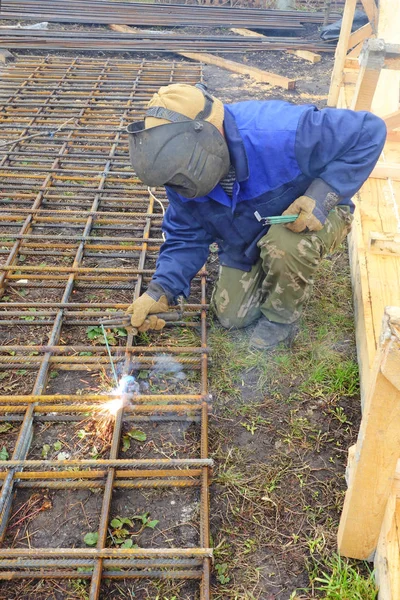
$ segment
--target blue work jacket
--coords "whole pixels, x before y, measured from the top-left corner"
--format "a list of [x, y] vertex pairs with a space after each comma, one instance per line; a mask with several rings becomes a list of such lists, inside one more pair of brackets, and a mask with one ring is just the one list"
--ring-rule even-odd
[[371, 172], [382, 150], [386, 135], [386, 128], [383, 120], [368, 112], [326, 108], [321, 110], [312, 105], [295, 105], [281, 101], [248, 101], [225, 105], [224, 131], [236, 177], [231, 199], [219, 184], [206, 196], [188, 200], [166, 186], [169, 205], [162, 224], [166, 239], [161, 248], [153, 281], [161, 285], [170, 297], [189, 296], [191, 281], [206, 261], [211, 243], [218, 242], [220, 264], [248, 272], [259, 257], [258, 241], [269, 229], [254, 216], [257, 211], [261, 217], [281, 215], [295, 199], [304, 194], [313, 180], [319, 177], [340, 196], [339, 204], [355, 207], [350, 199], [360, 188]]

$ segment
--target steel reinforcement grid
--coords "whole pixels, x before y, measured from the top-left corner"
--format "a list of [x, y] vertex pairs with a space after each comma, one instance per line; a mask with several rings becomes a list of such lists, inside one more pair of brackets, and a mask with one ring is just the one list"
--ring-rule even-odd
[[[105, 331], [119, 378], [134, 376], [127, 388], [116, 394], [99, 318], [121, 312], [142, 292], [151, 278], [162, 239], [161, 224], [166, 198], [162, 190], [148, 190], [135, 176], [129, 164], [126, 124], [141, 117], [148, 99], [160, 86], [175, 82], [195, 83], [202, 79], [201, 65], [182, 62], [117, 60], [109, 58], [42, 56], [19, 56], [13, 65], [0, 71], [0, 256], [1, 260], [0, 351], [0, 479], [0, 587], [18, 579], [87, 580], [90, 599], [109, 597], [101, 589], [112, 580], [141, 580], [179, 578], [202, 600], [210, 598], [209, 473], [212, 462], [208, 457], [208, 415], [206, 315], [206, 273], [203, 269], [193, 281], [191, 300], [183, 306], [182, 318], [157, 335], [134, 336], [119, 327]], [[43, 531], [25, 531], [25, 538], [15, 534], [37, 512], [47, 512], [48, 543], [43, 543]], [[131, 541], [116, 537], [114, 517], [133, 517], [135, 509], [142, 511], [139, 531], [134, 520], [127, 526]], [[71, 514], [53, 514], [67, 494], [85, 494], [86, 511], [80, 495]], [[67, 537], [71, 524], [82, 522], [82, 538]], [[31, 495], [40, 491], [49, 500], [37, 509]], [[60, 439], [43, 444], [52, 426]], [[84, 543], [83, 534], [92, 529], [91, 546]], [[179, 516], [189, 507], [191, 516], [182, 524]], [[178, 515], [168, 515], [164, 506], [177, 507]], [[164, 445], [150, 439], [159, 432]], [[186, 440], [194, 435], [192, 447]]]

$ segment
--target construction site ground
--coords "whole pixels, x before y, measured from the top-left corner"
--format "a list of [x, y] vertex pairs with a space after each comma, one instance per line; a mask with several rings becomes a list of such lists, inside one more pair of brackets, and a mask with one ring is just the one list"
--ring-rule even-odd
[[[343, 567], [336, 555], [336, 533], [345, 490], [345, 470], [348, 447], [356, 441], [360, 408], [351, 289], [346, 245], [338, 253], [324, 259], [317, 275], [314, 292], [302, 320], [300, 333], [291, 349], [282, 348], [272, 354], [248, 351], [250, 330], [229, 333], [210, 320], [209, 344], [211, 348], [210, 391], [213, 396], [213, 410], [210, 420], [210, 455], [215, 461], [211, 494], [211, 531], [215, 557], [211, 582], [214, 600], [276, 600], [330, 598], [322, 578]], [[96, 525], [102, 497], [93, 490], [50, 492], [23, 490], [18, 496], [7, 537], [14, 546], [23, 538], [35, 546], [82, 546], [84, 535]], [[227, 58], [297, 79], [296, 90], [287, 91], [211, 66], [204, 66], [204, 79], [210, 91], [226, 102], [277, 99], [325, 106], [334, 55], [323, 53], [321, 62], [312, 64], [284, 52], [265, 52], [231, 56]], [[134, 504], [127, 500], [123, 489], [116, 492], [113, 502], [113, 515], [129, 519], [134, 514], [145, 514], [152, 503], [150, 518], [161, 522], [157, 530], [145, 527], [141, 535], [151, 540], [151, 546], [163, 545], [179, 523], [176, 541], [185, 547], [197, 543], [198, 530], [191, 524], [196, 510], [194, 490], [180, 490], [180, 503], [188, 507], [176, 514], [174, 489], [166, 491], [137, 490]], [[82, 432], [82, 423], [43, 423], [35, 434], [29, 458], [42, 458], [44, 449], [52, 459], [61, 451], [86, 459], [96, 454], [107, 459], [110, 440], [107, 430]], [[176, 458], [196, 456], [200, 440], [195, 427], [170, 423], [139, 426], [147, 438], [146, 443], [131, 443], [125, 457], [169, 456], [173, 446]], [[88, 597], [88, 583], [84, 580], [60, 581], [3, 582], [0, 586], [0, 600], [13, 600], [19, 598], [82, 600]], [[101, 598], [192, 600], [197, 596], [191, 583], [169, 581], [138, 583], [119, 581], [103, 585]], [[169, 379], [155, 373], [140, 383], [157, 393], [179, 389], [191, 394], [191, 377], [177, 374]], [[82, 384], [72, 371], [55, 372], [45, 393], [75, 393]], [[373, 599], [375, 595], [366, 564], [353, 562], [349, 572], [362, 598]], [[96, 392], [109, 382], [110, 374], [106, 369], [102, 378], [87, 376], [85, 383]], [[209, 293], [218, 271], [216, 252], [211, 252], [208, 268]], [[13, 427], [0, 433], [0, 447], [11, 448], [17, 431]], [[14, 383], [22, 380], [17, 371], [2, 381], [3, 393], [12, 393]], [[149, 56], [145, 59], [183, 60], [176, 55]], [[31, 326], [28, 333], [37, 340], [40, 332]], [[78, 504], [83, 520], [74, 517], [74, 509]], [[26, 375], [27, 394], [33, 384]], [[315, 36], [315, 28], [310, 27], [309, 36]]]

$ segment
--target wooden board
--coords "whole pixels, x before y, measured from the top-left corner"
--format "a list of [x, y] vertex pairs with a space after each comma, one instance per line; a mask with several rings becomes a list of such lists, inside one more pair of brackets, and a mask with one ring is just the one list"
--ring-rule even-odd
[[[296, 81], [280, 75], [262, 70], [258, 68], [249, 66], [209, 54], [205, 53], [196, 53], [178, 52], [180, 56], [208, 64], [214, 65], [239, 74], [247, 75], [259, 82], [266, 83], [286, 89], [290, 90], [295, 89]], [[124, 33], [135, 33], [134, 29], [125, 25], [112, 24], [109, 26], [112, 30]], [[264, 36], [250, 30], [233, 28], [232, 31], [248, 36]]]
[[378, 162], [371, 174], [371, 177], [383, 179], [390, 178], [396, 180], [400, 180], [400, 163]]
[[357, 0], [347, 0], [345, 6], [344, 10], [340, 35], [335, 54], [335, 62], [332, 74], [331, 83], [327, 102], [328, 106], [337, 106], [342, 80], [343, 72], [353, 20]]
[[395, 254], [396, 255], [400, 256], [400, 233], [384, 233], [370, 232], [370, 237], [369, 250], [372, 252], [391, 256]]
[[[355, 222], [349, 240], [349, 245], [356, 323], [357, 350], [358, 354], [363, 405], [369, 384], [370, 374], [379, 338], [382, 316], [386, 306], [400, 306], [400, 257], [395, 254], [379, 254], [370, 247], [370, 233], [375, 232], [383, 235], [400, 233], [400, 182], [394, 179], [397, 175], [400, 162], [400, 149], [398, 132], [389, 132], [383, 154], [374, 173], [375, 178], [370, 178], [364, 185], [355, 199], [356, 207]], [[383, 117], [397, 111], [399, 107], [399, 72], [385, 69], [381, 73], [372, 106], [372, 110]], [[382, 20], [380, 15], [378, 36], [386, 40], [386, 32], [390, 43], [398, 43], [400, 39], [400, 30], [396, 24], [396, 18], [400, 18], [400, 1], [396, 7], [388, 0], [381, 0]], [[338, 106], [342, 108], [350, 108], [354, 89], [354, 77], [345, 75], [347, 83], [341, 85]]]
[[304, 50], [287, 50], [287, 54], [291, 54], [308, 61], [314, 64], [321, 61], [321, 55], [310, 51]]
[[137, 33], [138, 29], [139, 28], [134, 28], [130, 26], [122, 24], [110, 24], [108, 27], [114, 31], [122, 33]]
[[363, 7], [374, 30], [376, 30], [376, 29], [378, 22], [378, 11], [377, 6], [375, 2], [375, 0], [361, 0], [362, 2]]
[[193, 53], [181, 52], [180, 55], [190, 59], [195, 60], [220, 67], [236, 73], [247, 75], [259, 82], [268, 83], [275, 86], [281, 87], [285, 89], [290, 90], [295, 88], [296, 81], [280, 75], [262, 70], [255, 67], [252, 67], [216, 56], [204, 53]]
[[264, 35], [258, 32], [251, 30], [243, 28], [230, 28], [232, 32], [241, 35], [245, 37], [265, 37]]
[[395, 488], [388, 501], [377, 548], [374, 560], [374, 564], [377, 584], [379, 587], [379, 600], [398, 600], [400, 597], [400, 542], [399, 538], [400, 518], [400, 503]]
[[400, 371], [400, 308], [386, 309], [382, 327], [381, 345], [376, 355], [365, 407], [353, 459], [350, 470], [349, 484], [341, 517], [338, 534], [338, 547], [341, 554], [354, 558], [370, 560], [377, 546], [386, 507], [395, 478], [396, 467], [400, 453]]
[[348, 49], [354, 48], [357, 45], [364, 40], [373, 36], [373, 30], [371, 25], [372, 24], [368, 23], [357, 30], [350, 35], [348, 45]]
[[[356, 326], [357, 353], [359, 365], [363, 416], [356, 447], [350, 450], [347, 474], [348, 487], [338, 535], [339, 551], [346, 556], [371, 560], [375, 552], [375, 571], [377, 583], [380, 587], [379, 600], [400, 600], [400, 545], [399, 541], [400, 515], [400, 475], [396, 476], [396, 467], [400, 454], [400, 282], [400, 137], [400, 131], [389, 131], [384, 150], [376, 167], [355, 198], [356, 207], [354, 224], [349, 239], [349, 248]], [[372, 112], [388, 120], [389, 128], [398, 125], [400, 78], [396, 60], [391, 62], [385, 57], [385, 66], [380, 73], [371, 107]], [[380, 0], [379, 16], [374, 0], [363, 0], [363, 5], [370, 19], [374, 36], [390, 44], [400, 44], [400, 2]], [[343, 61], [348, 71], [342, 72], [337, 107], [351, 108], [356, 85], [354, 73], [361, 72], [355, 54], [359, 52], [356, 45], [357, 51]], [[381, 336], [382, 318], [388, 306], [398, 315], [396, 329], [396, 348], [392, 347], [393, 335]], [[357, 40], [354, 36], [349, 43], [350, 47]]]
[[12, 54], [7, 50], [0, 50], [0, 62], [6, 64], [7, 64], [14, 61], [15, 59], [14, 55]]
[[[321, 55], [311, 51], [303, 50], [287, 50], [287, 54], [291, 54], [304, 59], [314, 64], [321, 61]], [[258, 32], [251, 30], [243, 28], [231, 28], [231, 31], [237, 34], [247, 37], [265, 37], [264, 35]]]
[[400, 128], [400, 110], [397, 110], [389, 114], [384, 117], [384, 120], [389, 131], [397, 128]]

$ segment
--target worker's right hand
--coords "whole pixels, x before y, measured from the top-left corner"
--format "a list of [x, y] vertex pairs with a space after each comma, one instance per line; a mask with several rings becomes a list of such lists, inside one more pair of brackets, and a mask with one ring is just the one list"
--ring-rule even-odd
[[157, 317], [154, 313], [168, 312], [169, 307], [167, 298], [165, 295], [161, 295], [158, 300], [153, 299], [148, 293], [144, 293], [128, 307], [126, 314], [131, 315], [131, 326], [135, 328], [140, 332], [144, 332], [150, 329], [155, 330], [161, 330], [165, 325], [165, 321]]

